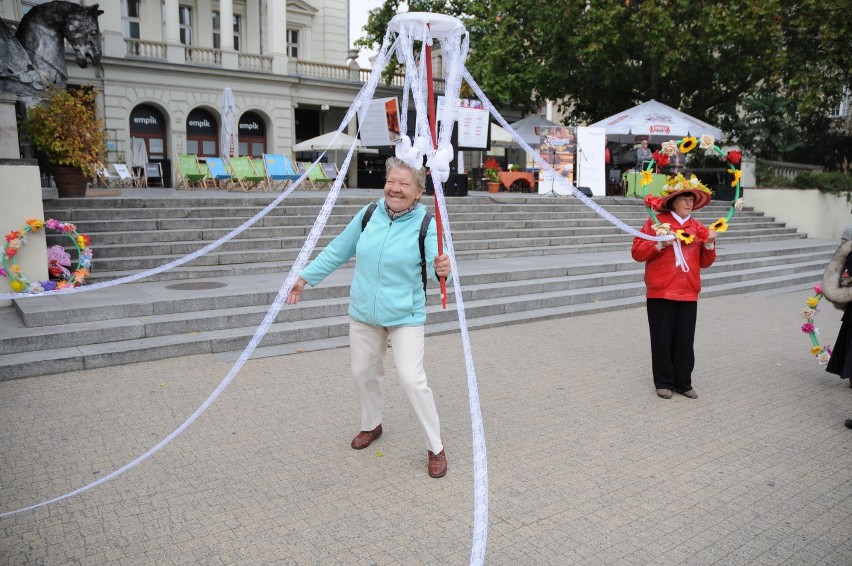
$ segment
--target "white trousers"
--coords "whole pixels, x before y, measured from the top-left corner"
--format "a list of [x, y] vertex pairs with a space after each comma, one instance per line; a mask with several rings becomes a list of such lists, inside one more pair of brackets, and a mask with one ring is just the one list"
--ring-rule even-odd
[[390, 337], [394, 359], [401, 385], [422, 428], [428, 449], [436, 454], [443, 450], [440, 434], [440, 425], [433, 394], [428, 385], [423, 365], [425, 337], [425, 326], [383, 328], [362, 323], [351, 318], [349, 330], [352, 372], [361, 407], [361, 431], [371, 431], [382, 422], [383, 400], [382, 385], [384, 377], [384, 358]]

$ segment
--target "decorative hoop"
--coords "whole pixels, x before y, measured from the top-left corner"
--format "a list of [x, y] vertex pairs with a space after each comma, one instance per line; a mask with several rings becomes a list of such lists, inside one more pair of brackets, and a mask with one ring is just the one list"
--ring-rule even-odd
[[[651, 175], [655, 166], [662, 167], [668, 165], [670, 156], [678, 152], [685, 155], [697, 147], [707, 150], [711, 149], [728, 164], [728, 171], [732, 176], [731, 186], [736, 188], [733, 202], [727, 215], [720, 218], [707, 228], [720, 233], [728, 230], [728, 224], [736, 211], [741, 210], [742, 206], [740, 179], [743, 172], [737, 166], [741, 164], [742, 154], [737, 150], [732, 150], [726, 153], [716, 144], [713, 135], [705, 134], [698, 139], [692, 136], [686, 136], [677, 141], [671, 140], [662, 144], [662, 153], [656, 150], [653, 154], [653, 160], [649, 162], [642, 174], [641, 185], [643, 189], [643, 201], [647, 194], [647, 185], [651, 183]], [[646, 204], [646, 208], [650, 216], [656, 224], [660, 224], [652, 208]]]
[[[6, 242], [0, 255], [0, 263], [2, 267], [0, 274], [9, 278], [12, 291], [19, 293], [36, 293], [69, 287], [76, 287], [82, 285], [89, 272], [92, 256], [89, 237], [78, 233], [74, 224], [68, 223], [61, 223], [54, 219], [49, 219], [45, 222], [33, 218], [27, 220], [25, 226], [19, 230], [14, 230], [5, 236]], [[17, 263], [17, 255], [20, 248], [28, 242], [27, 234], [39, 232], [43, 227], [66, 234], [71, 240], [77, 251], [77, 264], [75, 269], [66, 276], [59, 277], [59, 281], [47, 280], [33, 283], [21, 272], [20, 267]]]
[[808, 335], [811, 341], [812, 345], [809, 352], [816, 357], [820, 365], [827, 364], [832, 354], [831, 348], [820, 344], [818, 334], [818, 330], [814, 324], [815, 317], [821, 311], [820, 302], [823, 298], [822, 285], [818, 283], [813, 286], [814, 295], [806, 299], [806, 306], [801, 313], [806, 322], [801, 327], [802, 332]]

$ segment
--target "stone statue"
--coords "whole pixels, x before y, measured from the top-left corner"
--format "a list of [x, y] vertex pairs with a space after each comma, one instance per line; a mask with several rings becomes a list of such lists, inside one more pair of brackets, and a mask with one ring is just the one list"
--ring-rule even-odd
[[41, 99], [45, 88], [52, 86], [63, 88], [67, 85], [68, 72], [65, 62], [65, 44], [66, 40], [74, 50], [77, 64], [84, 69], [90, 60], [96, 66], [101, 60], [101, 37], [97, 17], [104, 12], [96, 4], [89, 7], [66, 1], [54, 1], [33, 7], [22, 19], [15, 33], [0, 18], [0, 91], [14, 92], [25, 106], [32, 106]]

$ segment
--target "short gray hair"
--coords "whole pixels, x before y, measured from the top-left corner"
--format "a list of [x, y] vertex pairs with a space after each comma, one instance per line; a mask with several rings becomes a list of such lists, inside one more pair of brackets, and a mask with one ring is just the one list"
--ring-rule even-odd
[[393, 169], [400, 168], [408, 170], [412, 172], [417, 187], [421, 193], [426, 189], [426, 173], [425, 168], [415, 169], [410, 166], [404, 161], [394, 156], [391, 156], [386, 161], [386, 174], [390, 174]]

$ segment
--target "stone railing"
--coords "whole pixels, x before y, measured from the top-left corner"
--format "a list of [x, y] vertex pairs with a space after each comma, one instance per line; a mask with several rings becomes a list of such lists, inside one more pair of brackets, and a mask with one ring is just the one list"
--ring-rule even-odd
[[757, 162], [761, 165], [768, 167], [773, 176], [791, 180], [795, 178], [799, 173], [807, 171], [808, 172], [819, 173], [823, 172], [823, 167], [815, 165], [802, 164], [789, 162], [771, 161], [761, 159]]
[[[391, 81], [391, 86], [399, 87], [403, 87], [404, 83], [404, 74], [396, 74]], [[444, 79], [433, 78], [435, 91], [440, 92], [444, 92], [445, 87], [445, 83]], [[368, 69], [359, 69], [359, 79], [361, 83], [366, 83], [372, 71]], [[380, 84], [384, 84], [383, 80]]]
[[131, 56], [152, 59], [157, 59], [166, 60], [166, 47], [165, 43], [131, 38], [123, 38], [127, 47], [127, 54]]
[[186, 49], [186, 62], [189, 63], [208, 66], [222, 66], [222, 52], [218, 49], [187, 46]]
[[238, 65], [240, 69], [265, 72], [271, 72], [272, 68], [272, 57], [264, 55], [250, 54], [239, 53], [238, 61]]
[[296, 74], [301, 76], [308, 77], [325, 78], [343, 80], [350, 80], [350, 75], [351, 69], [347, 66], [326, 64], [324, 63], [296, 60]]

